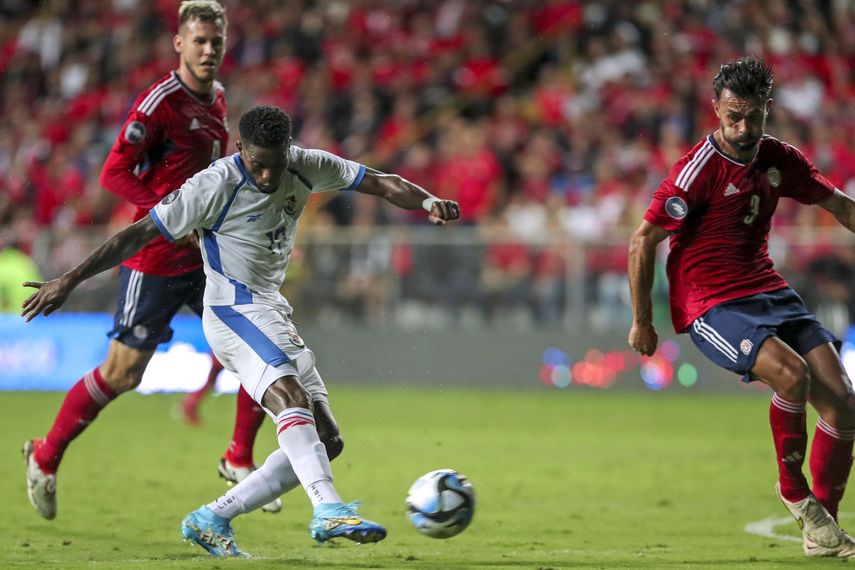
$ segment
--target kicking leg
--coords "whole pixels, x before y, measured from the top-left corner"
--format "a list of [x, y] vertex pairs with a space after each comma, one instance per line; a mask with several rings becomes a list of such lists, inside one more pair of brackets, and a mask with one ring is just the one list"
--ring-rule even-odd
[[321, 442], [314, 416], [311, 411], [311, 397], [295, 375], [281, 377], [269, 387], [262, 398], [262, 404], [275, 415], [278, 440], [283, 451], [287, 454], [296, 475], [314, 505], [314, 516], [310, 524], [311, 535], [317, 542], [324, 542], [337, 537], [345, 537], [358, 542], [376, 542], [386, 537], [386, 530], [382, 526], [362, 518], [356, 513], [356, 505], [352, 503], [345, 505], [333, 486], [331, 468], [325, 445]]

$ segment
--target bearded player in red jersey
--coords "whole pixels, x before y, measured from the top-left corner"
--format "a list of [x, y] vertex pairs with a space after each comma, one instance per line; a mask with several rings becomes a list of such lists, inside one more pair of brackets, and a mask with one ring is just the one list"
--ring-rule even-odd
[[[655, 193], [642, 223], [632, 236], [629, 251], [629, 271], [634, 315], [628, 341], [636, 351], [649, 356], [655, 352], [659, 340], [652, 323], [651, 293], [657, 244], [670, 235], [670, 252], [667, 263], [672, 321], [677, 333], [689, 333], [696, 346], [713, 362], [744, 377], [745, 381], [761, 380], [774, 391], [770, 407], [770, 420], [779, 471], [776, 493], [802, 528], [804, 555], [855, 558], [855, 542], [836, 524], [837, 512], [849, 476], [855, 432], [855, 395], [835, 347], [837, 340], [806, 308], [800, 298], [774, 269], [767, 250], [770, 221], [780, 198], [785, 197], [826, 209], [845, 227], [855, 233], [855, 201], [831, 185], [796, 148], [764, 134], [773, 80], [771, 69], [761, 60], [746, 58], [723, 65], [714, 80], [713, 107], [721, 126], [676, 163]], [[809, 466], [813, 481], [812, 491], [801, 469], [807, 452], [806, 405], [809, 401], [820, 417], [814, 435]]]
[[[189, 0], [179, 6], [179, 29], [172, 42], [179, 57], [179, 68], [157, 81], [137, 98], [101, 172], [101, 185], [138, 206], [134, 220], [142, 218], [165, 196], [222, 155], [227, 143], [226, 104], [222, 85], [214, 79], [224, 56], [227, 21], [223, 6], [212, 0]], [[125, 262], [120, 270], [120, 296], [105, 362], [87, 373], [70, 389], [47, 436], [24, 443], [29, 500], [44, 519], [56, 517], [56, 473], [67, 446], [96, 418], [99, 412], [117, 396], [138, 386], [157, 345], [172, 339], [171, 318], [185, 304], [201, 316], [205, 279], [198, 245], [189, 239], [173, 245], [161, 237], [147, 245], [136, 255]], [[234, 483], [246, 477], [253, 468], [252, 452], [255, 436], [264, 418], [264, 412], [241, 387], [238, 397], [235, 431], [230, 447], [218, 465], [221, 476]], [[264, 506], [267, 511], [279, 511], [282, 502], [277, 501]], [[222, 368], [215, 360], [212, 375]]]

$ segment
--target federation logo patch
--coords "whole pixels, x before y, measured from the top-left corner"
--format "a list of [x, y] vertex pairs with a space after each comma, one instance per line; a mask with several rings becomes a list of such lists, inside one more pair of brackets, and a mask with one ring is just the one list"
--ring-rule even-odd
[[749, 355], [753, 347], [753, 343], [748, 339], [743, 339], [740, 344], [740, 349], [744, 355]]
[[146, 136], [146, 127], [140, 122], [134, 121], [128, 124], [124, 132], [124, 136], [127, 141], [132, 144], [138, 144], [144, 140]]
[[667, 199], [665, 203], [665, 210], [668, 214], [670, 216], [675, 219], [682, 219], [686, 217], [688, 212], [688, 208], [686, 203], [681, 197], [674, 196]]
[[289, 340], [295, 347], [300, 348], [304, 348], [305, 344], [302, 338], [298, 334], [294, 332], [295, 333], [289, 333]]
[[782, 176], [780, 170], [775, 167], [770, 167], [767, 172], [767, 175], [770, 186], [777, 188], [781, 184], [782, 180]]
[[179, 197], [180, 193], [180, 189], [176, 189], [176, 190], [172, 192], [166, 196], [162, 199], [161, 204], [168, 205], [175, 201]]
[[289, 215], [293, 216], [296, 212], [296, 200], [294, 196], [289, 196], [286, 200], [284, 206], [284, 211]]
[[134, 327], [133, 332], [134, 337], [140, 340], [145, 340], [148, 336], [148, 330], [145, 326], [140, 324]]

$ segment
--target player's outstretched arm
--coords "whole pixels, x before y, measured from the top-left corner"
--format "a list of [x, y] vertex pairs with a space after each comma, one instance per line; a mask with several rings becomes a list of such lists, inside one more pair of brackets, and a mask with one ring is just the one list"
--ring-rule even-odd
[[839, 223], [855, 234], [855, 200], [851, 197], [836, 188], [834, 194], [824, 201], [818, 204], [832, 214]]
[[116, 265], [133, 255], [160, 233], [150, 216], [145, 217], [117, 233], [80, 264], [56, 279], [45, 282], [25, 282], [23, 286], [39, 289], [23, 303], [21, 315], [25, 317], [28, 322], [40, 314], [48, 315], [61, 307], [73, 289], [88, 278]]
[[444, 200], [435, 197], [419, 186], [395, 174], [389, 174], [366, 167], [366, 174], [356, 191], [382, 197], [391, 203], [404, 209], [415, 210], [423, 208], [429, 212], [429, 221], [436, 225], [443, 225], [460, 217], [460, 208], [456, 201]]
[[642, 222], [630, 239], [628, 268], [633, 312], [633, 321], [628, 338], [628, 342], [632, 348], [643, 355], [650, 356], [655, 352], [658, 344], [658, 336], [652, 322], [652, 289], [655, 266], [656, 246], [669, 235], [667, 231], [646, 221]]

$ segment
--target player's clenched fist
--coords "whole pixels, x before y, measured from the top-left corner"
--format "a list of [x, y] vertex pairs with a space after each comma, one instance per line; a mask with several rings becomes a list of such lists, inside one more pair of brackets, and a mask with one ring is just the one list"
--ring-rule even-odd
[[457, 202], [450, 200], [438, 200], [432, 204], [428, 219], [432, 224], [439, 225], [444, 225], [449, 222], [460, 218], [460, 209]]
[[629, 333], [628, 342], [633, 349], [645, 356], [652, 356], [655, 352], [658, 345], [658, 336], [653, 325], [640, 325], [633, 323]]

